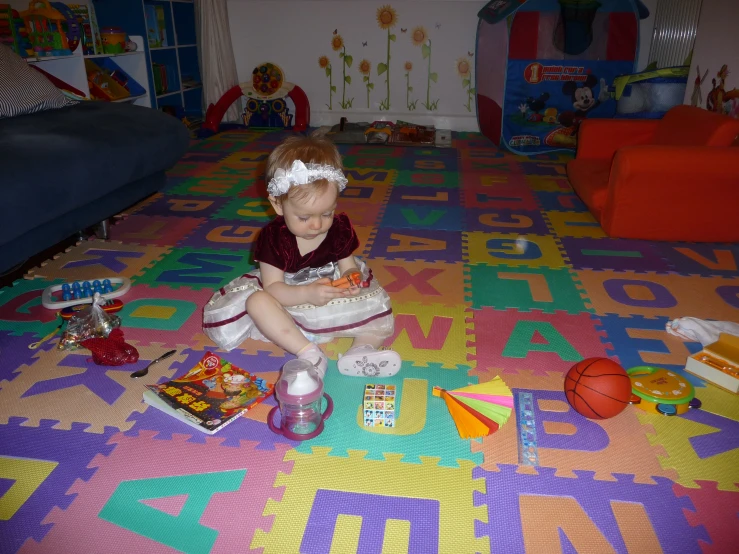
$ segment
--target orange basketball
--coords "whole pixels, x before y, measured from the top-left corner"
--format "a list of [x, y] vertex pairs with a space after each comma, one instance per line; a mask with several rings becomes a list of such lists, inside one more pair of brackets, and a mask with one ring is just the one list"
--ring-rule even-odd
[[564, 390], [568, 403], [580, 414], [590, 419], [605, 419], [613, 417], [622, 412], [629, 403], [632, 392], [631, 380], [625, 370], [618, 364], [606, 358], [593, 357], [583, 360], [572, 367], [568, 372], [565, 379]]

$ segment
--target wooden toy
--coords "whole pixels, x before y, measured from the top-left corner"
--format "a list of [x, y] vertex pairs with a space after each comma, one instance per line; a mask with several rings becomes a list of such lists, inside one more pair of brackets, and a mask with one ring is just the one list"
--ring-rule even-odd
[[693, 385], [686, 379], [666, 369], [652, 366], [638, 366], [627, 370], [632, 384], [632, 397], [630, 402], [638, 408], [648, 413], [666, 415], [670, 416], [683, 414], [692, 408], [700, 408], [701, 402], [696, 398]]
[[48, 309], [59, 310], [76, 305], [91, 303], [96, 292], [100, 293], [101, 297], [108, 300], [122, 296], [130, 289], [131, 283], [129, 278], [125, 277], [96, 279], [92, 281], [77, 282], [52, 285], [46, 288], [42, 294], [42, 305]]

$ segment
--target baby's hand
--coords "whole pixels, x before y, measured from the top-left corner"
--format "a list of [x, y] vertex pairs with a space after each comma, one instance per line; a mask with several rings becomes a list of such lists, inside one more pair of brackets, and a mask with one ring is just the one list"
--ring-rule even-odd
[[306, 286], [309, 292], [309, 302], [314, 305], [319, 306], [324, 306], [332, 300], [354, 294], [350, 294], [350, 289], [342, 289], [332, 286], [330, 278], [322, 278]]

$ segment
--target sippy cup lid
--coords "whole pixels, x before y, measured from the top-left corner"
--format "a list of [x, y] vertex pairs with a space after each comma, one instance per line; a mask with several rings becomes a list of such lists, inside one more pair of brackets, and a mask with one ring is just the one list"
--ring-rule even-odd
[[317, 370], [313, 364], [306, 360], [298, 359], [288, 361], [283, 367], [282, 372], [276, 388], [278, 396], [285, 400], [299, 401], [306, 402], [312, 401], [314, 396], [319, 397], [322, 395], [322, 380]]

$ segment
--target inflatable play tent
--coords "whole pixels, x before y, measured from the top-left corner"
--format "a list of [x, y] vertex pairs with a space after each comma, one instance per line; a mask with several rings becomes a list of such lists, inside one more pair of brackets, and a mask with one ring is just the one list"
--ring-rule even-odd
[[479, 12], [476, 53], [476, 86], [478, 121], [481, 131], [496, 144], [523, 154], [575, 148], [579, 124], [587, 117], [609, 118], [615, 116], [616, 104], [609, 91], [616, 76], [634, 73], [638, 52], [639, 20], [649, 15], [647, 9], [637, 0], [493, 0]]

